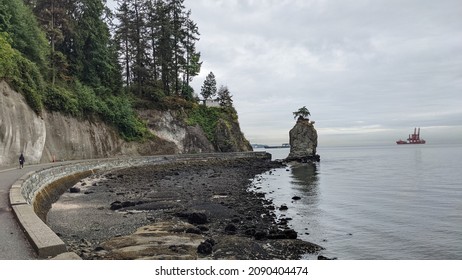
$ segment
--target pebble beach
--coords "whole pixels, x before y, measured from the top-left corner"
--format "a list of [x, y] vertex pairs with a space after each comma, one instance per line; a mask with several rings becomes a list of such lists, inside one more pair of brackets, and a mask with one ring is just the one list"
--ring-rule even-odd
[[298, 233], [287, 226], [287, 220], [275, 218], [273, 202], [266, 199], [264, 193], [249, 190], [255, 176], [272, 169], [282, 167], [281, 163], [258, 159], [213, 159], [208, 161], [200, 160], [127, 168], [94, 175], [81, 181], [61, 196], [48, 213], [47, 222], [54, 231], [63, 239], [69, 250], [74, 252], [84, 259], [235, 259], [243, 260], [300, 259], [303, 255], [320, 251], [321, 246], [297, 239]]

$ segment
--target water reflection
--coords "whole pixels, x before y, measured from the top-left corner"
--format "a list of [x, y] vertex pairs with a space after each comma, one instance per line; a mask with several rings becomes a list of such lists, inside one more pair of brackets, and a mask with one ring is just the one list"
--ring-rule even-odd
[[316, 195], [318, 191], [319, 180], [318, 173], [318, 168], [317, 164], [297, 164], [292, 166], [291, 173], [291, 183], [294, 187], [296, 189], [302, 192], [311, 196]]
[[[288, 225], [298, 233], [298, 238], [310, 242], [318, 243], [322, 245], [319, 241], [324, 239], [324, 231], [321, 225], [321, 218], [322, 214], [319, 206], [320, 200], [320, 192], [319, 187], [320, 183], [319, 174], [319, 164], [305, 164], [292, 164], [286, 168], [275, 169], [256, 178], [255, 185], [256, 189], [265, 193], [265, 197], [273, 202], [277, 219], [285, 219], [289, 221]], [[317, 255], [305, 255], [303, 259], [315, 259]], [[284, 210], [281, 206], [287, 206]]]

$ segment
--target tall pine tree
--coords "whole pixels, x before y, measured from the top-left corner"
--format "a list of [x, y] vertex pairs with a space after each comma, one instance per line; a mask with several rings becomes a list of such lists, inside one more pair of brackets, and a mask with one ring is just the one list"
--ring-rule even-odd
[[201, 94], [203, 97], [205, 102], [209, 99], [213, 98], [216, 95], [217, 91], [217, 85], [216, 81], [215, 76], [212, 71], [206, 76], [206, 80], [205, 78], [202, 88], [201, 86]]
[[129, 5], [129, 0], [118, 0], [118, 8], [115, 16], [119, 24], [115, 26], [115, 40], [117, 47], [118, 52], [122, 66], [125, 84], [126, 89], [129, 90], [131, 84], [132, 78], [131, 68], [132, 60], [132, 54], [131, 50], [132, 46], [132, 43], [130, 39], [130, 34], [132, 27], [131, 11]]
[[77, 42], [76, 59], [80, 64], [77, 74], [80, 81], [92, 87], [101, 93], [111, 94], [119, 90], [116, 88], [120, 86], [120, 78], [117, 64], [118, 62], [115, 55], [108, 26], [104, 19], [106, 16], [106, 11], [104, 3], [100, 0], [81, 0], [79, 12], [76, 16], [77, 22]]
[[51, 48], [49, 56], [49, 63], [51, 70], [51, 75], [50, 79], [53, 86], [56, 82], [57, 78], [61, 80], [69, 80], [69, 64], [66, 55], [60, 50], [65, 40], [65, 35], [72, 33], [71, 25], [70, 10], [70, 6], [73, 5], [73, 1], [69, 0], [36, 0], [34, 8], [34, 12], [39, 22], [46, 34], [50, 44]]
[[162, 92], [166, 95], [184, 95], [184, 87], [189, 87], [189, 82], [200, 72], [200, 55], [195, 48], [199, 33], [197, 26], [190, 18], [190, 11], [185, 11], [184, 0], [137, 0], [131, 1], [119, 0], [119, 5], [116, 15], [118, 23], [115, 29], [115, 35], [120, 57], [120, 61], [123, 66], [124, 78], [126, 87], [136, 94], [142, 97], [158, 96], [154, 92]]

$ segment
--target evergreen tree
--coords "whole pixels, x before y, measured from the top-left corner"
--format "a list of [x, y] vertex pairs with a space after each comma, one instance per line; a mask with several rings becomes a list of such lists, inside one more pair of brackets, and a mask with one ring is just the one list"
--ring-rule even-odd
[[77, 16], [78, 20], [77, 29], [77, 59], [82, 64], [77, 74], [80, 81], [100, 91], [108, 91], [115, 92], [118, 90], [115, 86], [120, 86], [120, 77], [117, 66], [118, 62], [114, 53], [114, 49], [112, 46], [108, 25], [104, 21], [106, 14], [105, 6], [102, 0], [81, 0], [80, 11]]
[[220, 106], [225, 107], [233, 107], [233, 103], [232, 96], [227, 86], [220, 86], [220, 87], [217, 93], [217, 98], [219, 102]]
[[130, 38], [130, 34], [132, 26], [131, 13], [128, 0], [118, 0], [118, 8], [115, 16], [119, 23], [115, 28], [115, 41], [118, 52], [122, 66], [124, 77], [126, 89], [129, 89], [131, 84], [132, 76], [131, 72], [132, 56], [131, 50], [132, 46]]
[[71, 20], [69, 16], [69, 8], [74, 2], [70, 0], [37, 0], [34, 7], [34, 12], [39, 22], [46, 34], [51, 47], [51, 51], [49, 57], [49, 62], [51, 70], [51, 82], [54, 86], [57, 77], [63, 80], [67, 80], [68, 78], [69, 65], [65, 54], [58, 50], [60, 45], [64, 42], [64, 35], [71, 33], [70, 24]]
[[185, 34], [183, 41], [184, 46], [186, 54], [186, 58], [184, 67], [183, 72], [184, 72], [183, 77], [183, 83], [185, 83], [188, 88], [191, 81], [193, 77], [198, 75], [200, 71], [201, 67], [200, 56], [200, 52], [196, 52], [195, 44], [199, 39], [199, 33], [198, 29], [197, 24], [190, 19], [191, 11], [189, 10], [186, 15]]
[[214, 76], [213, 72], [210, 72], [206, 77], [203, 84], [201, 88], [201, 95], [203, 96], [204, 100], [205, 101], [209, 99], [214, 97], [216, 95], [217, 91], [215, 76]]
[[147, 79], [148, 71], [146, 71], [147, 59], [147, 47], [145, 43], [144, 37], [145, 31], [145, 12], [143, 3], [139, 0], [133, 0], [131, 6], [133, 13], [133, 32], [131, 32], [131, 39], [133, 43], [133, 55], [134, 59], [133, 68], [133, 80], [135, 84], [136, 89], [135, 90], [138, 95], [141, 96], [143, 95], [143, 87]]
[[147, 86], [151, 80], [150, 75], [149, 67], [151, 63], [148, 51], [148, 42], [147, 37], [148, 31], [146, 22], [147, 10], [146, 2], [139, 0], [129, 1], [125, 0], [121, 0], [116, 14], [119, 24], [116, 28], [115, 40], [120, 54], [123, 61], [124, 77], [127, 88], [141, 97], [147, 95]]
[[185, 13], [184, 0], [137, 0], [133, 1], [119, 0], [119, 6], [116, 16], [119, 22], [115, 31], [115, 37], [119, 51], [120, 59], [123, 64], [124, 79], [127, 87], [140, 96], [151, 98], [161, 92], [166, 95], [191, 96], [189, 82], [200, 72], [200, 55], [194, 47], [199, 35], [197, 26], [190, 18], [190, 11]]
[[173, 58], [172, 43], [172, 34], [173, 30], [172, 21], [170, 16], [170, 12], [169, 7], [166, 2], [162, 1], [158, 1], [157, 4], [159, 8], [158, 10], [159, 22], [160, 21], [158, 42], [159, 46], [158, 51], [159, 59], [159, 63], [161, 78], [162, 87], [165, 94], [170, 95], [171, 91], [172, 81]]
[[150, 62], [148, 66], [150, 72], [154, 80], [157, 81], [159, 77], [159, 69], [158, 65], [159, 57], [158, 53], [159, 47], [159, 37], [161, 22], [159, 12], [161, 8], [157, 0], [147, 0], [146, 3], [147, 8], [146, 21], [146, 27], [148, 32], [148, 36], [147, 41], [148, 41]]
[[172, 33], [172, 38], [171, 42], [172, 48], [172, 81], [174, 85], [174, 94], [179, 95], [181, 87], [180, 82], [180, 73], [182, 66], [186, 64], [185, 59], [185, 49], [183, 44], [185, 35], [186, 35], [184, 26], [186, 25], [186, 19], [184, 11], [185, 8], [183, 4], [185, 0], [170, 0], [168, 4], [171, 19]]

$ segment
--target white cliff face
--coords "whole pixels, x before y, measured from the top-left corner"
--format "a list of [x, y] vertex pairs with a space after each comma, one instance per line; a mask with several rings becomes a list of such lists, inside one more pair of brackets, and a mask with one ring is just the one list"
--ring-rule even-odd
[[152, 140], [148, 140], [141, 143], [124, 141], [113, 127], [107, 125], [100, 121], [91, 121], [87, 119], [79, 119], [58, 113], [42, 111], [42, 116], [38, 116], [27, 104], [25, 98], [19, 93], [15, 91], [4, 81], [0, 81], [0, 165], [12, 165], [17, 164], [20, 153], [23, 152], [26, 159], [26, 164], [42, 163], [56, 161], [124, 156], [154, 155], [165, 154], [203, 152], [210, 152], [214, 151], [213, 145], [208, 141], [200, 128], [187, 126], [178, 115], [182, 112], [175, 112], [151, 111], [141, 112], [141, 117], [147, 121], [151, 130], [156, 137]]
[[106, 157], [121, 155], [125, 142], [120, 139], [116, 131], [100, 122], [91, 122], [87, 120], [80, 120], [57, 113], [48, 113], [44, 112], [44, 118], [46, 121], [46, 132], [47, 136], [45, 145], [42, 156], [42, 162], [47, 162], [60, 160], [83, 159]]
[[139, 112], [142, 119], [146, 120], [150, 130], [154, 135], [170, 142], [174, 143], [177, 148], [176, 153], [191, 153], [214, 152], [215, 149], [210, 141], [208, 140], [203, 131], [198, 125], [194, 126], [187, 126], [181, 119], [182, 111], [167, 111], [146, 110]]
[[182, 152], [184, 149], [183, 141], [186, 136], [186, 129], [176, 121], [171, 111], [161, 112], [154, 110], [146, 110], [141, 113], [141, 117], [146, 120], [148, 120], [148, 124], [149, 128], [153, 134], [161, 138], [174, 143], [178, 147], [178, 152]]
[[34, 163], [40, 161], [45, 144], [46, 138], [46, 130], [45, 121], [38, 116], [26, 103], [24, 97], [20, 94], [12, 90], [6, 82], [0, 80], [0, 165], [9, 165], [17, 162], [21, 151], [27, 156], [25, 161]]
[[15, 91], [4, 81], [0, 81], [0, 165], [13, 165], [17, 163], [20, 153], [24, 154], [27, 164], [67, 160], [97, 158], [124, 155], [140, 155], [161, 153], [150, 143], [143, 144], [129, 143], [122, 140], [115, 129], [100, 122], [93, 122], [86, 120], [81, 120], [58, 113], [50, 113], [43, 111], [42, 116], [38, 116], [27, 104], [25, 98], [19, 93]]

